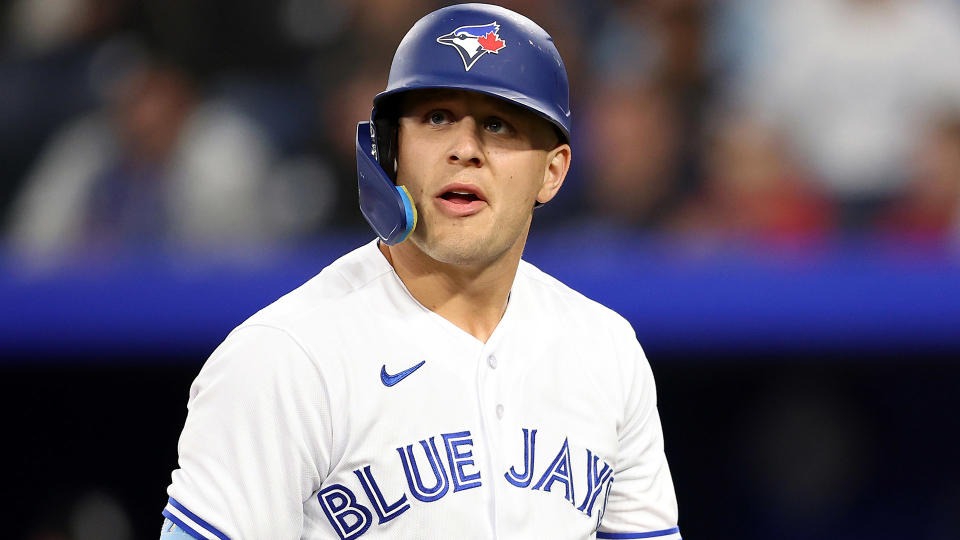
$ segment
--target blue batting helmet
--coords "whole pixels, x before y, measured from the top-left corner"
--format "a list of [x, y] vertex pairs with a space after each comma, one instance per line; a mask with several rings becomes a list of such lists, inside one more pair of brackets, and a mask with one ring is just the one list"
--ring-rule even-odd
[[375, 97], [370, 121], [358, 124], [357, 143], [358, 179], [361, 211], [382, 240], [389, 245], [401, 242], [409, 236], [416, 224], [416, 208], [403, 186], [395, 186], [396, 113], [392, 102], [395, 97], [410, 90], [429, 89], [461, 89], [494, 96], [534, 112], [555, 126], [565, 142], [570, 140], [571, 118], [567, 75], [561, 58], [550, 36], [532, 20], [502, 7], [485, 4], [462, 4], [442, 8], [427, 15], [414, 24], [400, 43], [394, 56], [386, 89]]

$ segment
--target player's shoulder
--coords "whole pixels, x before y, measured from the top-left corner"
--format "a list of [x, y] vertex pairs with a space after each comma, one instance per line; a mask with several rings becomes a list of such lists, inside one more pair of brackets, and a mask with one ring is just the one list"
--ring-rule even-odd
[[365, 290], [375, 287], [392, 273], [392, 268], [380, 252], [374, 240], [340, 257], [302, 285], [284, 295], [246, 320], [237, 329], [255, 325], [270, 326], [291, 331], [305, 323], [315, 328], [331, 326], [349, 310], [349, 306], [359, 301]]
[[194, 386], [197, 392], [208, 382], [227, 372], [236, 378], [238, 386], [243, 381], [255, 381], [281, 377], [288, 381], [313, 378], [322, 373], [324, 377], [337, 377], [339, 372], [335, 360], [343, 350], [340, 339], [344, 329], [362, 319], [372, 299], [385, 295], [366, 293], [383, 289], [376, 286], [381, 279], [392, 274], [392, 268], [373, 242], [349, 252], [330, 264], [309, 280], [251, 316], [232, 330], [208, 358]]
[[619, 335], [635, 339], [633, 328], [625, 318], [612, 309], [572, 288], [558, 279], [523, 259], [518, 269], [518, 279], [522, 279], [530, 301], [540, 306], [544, 314], [569, 320], [574, 319], [579, 323], [588, 326], [602, 327]]

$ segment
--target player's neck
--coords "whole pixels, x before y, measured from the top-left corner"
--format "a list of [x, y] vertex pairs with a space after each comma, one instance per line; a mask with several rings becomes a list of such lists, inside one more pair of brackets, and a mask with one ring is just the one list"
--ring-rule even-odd
[[437, 261], [411, 245], [399, 245], [389, 248], [381, 243], [380, 248], [412, 295], [423, 305], [481, 341], [486, 342], [497, 326], [505, 311], [522, 252], [524, 241], [521, 241], [493, 263], [480, 266], [447, 264]]

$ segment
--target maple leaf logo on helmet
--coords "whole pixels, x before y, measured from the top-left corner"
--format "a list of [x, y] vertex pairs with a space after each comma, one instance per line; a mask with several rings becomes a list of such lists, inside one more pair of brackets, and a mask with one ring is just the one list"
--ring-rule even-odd
[[498, 34], [500, 25], [495, 21], [490, 23], [481, 25], [462, 26], [447, 34], [438, 37], [437, 42], [444, 45], [448, 45], [455, 48], [460, 55], [467, 72], [480, 58], [488, 53], [498, 54], [506, 45], [506, 41], [502, 40]]

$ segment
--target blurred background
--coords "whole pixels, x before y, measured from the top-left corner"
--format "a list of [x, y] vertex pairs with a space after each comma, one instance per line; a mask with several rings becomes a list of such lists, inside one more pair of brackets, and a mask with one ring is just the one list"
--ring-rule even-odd
[[[685, 539], [960, 539], [960, 470], [955, 443], [960, 371], [960, 0], [525, 0], [502, 3], [540, 22], [554, 37], [571, 76], [574, 164], [560, 197], [537, 212], [526, 258], [631, 320], [653, 366]], [[344, 253], [372, 239], [357, 208], [353, 134], [386, 81], [393, 50], [412, 22], [443, 3], [430, 0], [286, 0], [270, 1], [3, 0], [0, 7], [0, 398], [5, 417], [2, 537], [35, 540], [156, 538], [192, 378], [228, 330]]]

